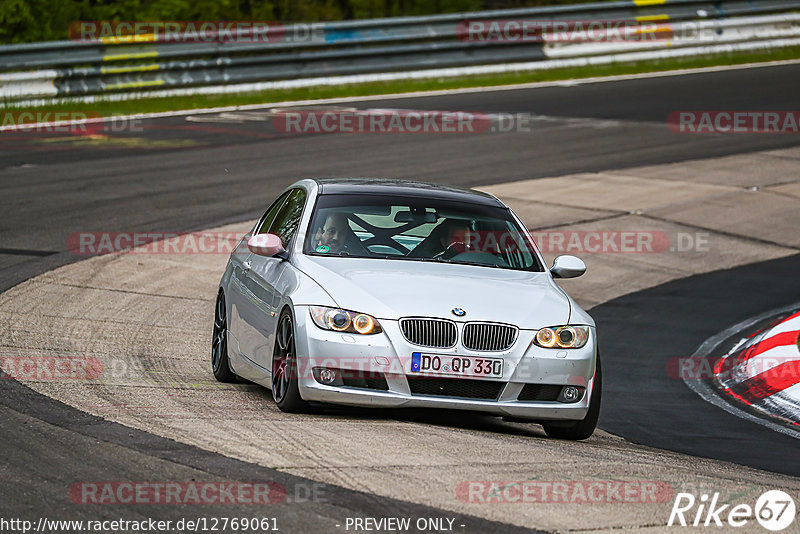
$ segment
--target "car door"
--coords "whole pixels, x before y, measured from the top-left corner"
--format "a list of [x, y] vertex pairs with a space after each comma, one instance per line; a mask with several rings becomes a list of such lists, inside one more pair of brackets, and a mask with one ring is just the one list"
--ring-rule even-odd
[[241, 354], [252, 360], [253, 355], [246, 350], [246, 346], [253, 346], [256, 342], [257, 333], [250, 328], [250, 324], [255, 320], [249, 316], [260, 313], [259, 308], [255, 303], [256, 296], [253, 291], [253, 285], [249, 276], [254, 258], [260, 258], [251, 253], [247, 247], [247, 241], [255, 233], [262, 233], [267, 231], [285, 203], [291, 191], [287, 191], [272, 204], [261, 218], [252, 231], [243, 237], [231, 258], [232, 269], [228, 293], [227, 297], [231, 307], [229, 329], [236, 342], [236, 346]]
[[[247, 344], [244, 348], [251, 359], [257, 364], [270, 371], [274, 345], [274, 337], [280, 310], [281, 295], [278, 289], [278, 283], [285, 270], [290, 267], [284, 258], [253, 255], [247, 282], [248, 292], [254, 297], [247, 316], [243, 318], [251, 335], [247, 337]], [[285, 249], [289, 250], [293, 239], [297, 231], [306, 201], [307, 195], [304, 189], [296, 188], [291, 191], [283, 205], [267, 229], [261, 228], [258, 233], [271, 233], [279, 236]]]

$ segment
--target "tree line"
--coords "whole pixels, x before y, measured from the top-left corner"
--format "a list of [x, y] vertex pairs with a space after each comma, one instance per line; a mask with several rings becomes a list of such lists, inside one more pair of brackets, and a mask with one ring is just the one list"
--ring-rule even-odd
[[7, 43], [46, 41], [67, 39], [69, 26], [76, 21], [259, 21], [310, 22], [421, 15], [495, 9], [501, 9], [581, 2], [586, 0], [156, 0], [0, 0], [0, 42]]

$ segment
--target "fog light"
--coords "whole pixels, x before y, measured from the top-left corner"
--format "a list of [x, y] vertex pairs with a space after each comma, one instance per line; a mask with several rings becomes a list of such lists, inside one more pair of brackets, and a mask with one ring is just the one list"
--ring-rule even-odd
[[336, 380], [336, 373], [333, 369], [324, 368], [319, 371], [319, 378], [320, 382], [324, 384], [329, 385], [333, 384]]
[[584, 390], [583, 388], [574, 386], [564, 386], [557, 400], [564, 403], [574, 403], [580, 401], [583, 396]]
[[580, 395], [578, 389], [574, 387], [565, 387], [563, 393], [564, 399], [568, 401], [573, 401], [578, 399]]

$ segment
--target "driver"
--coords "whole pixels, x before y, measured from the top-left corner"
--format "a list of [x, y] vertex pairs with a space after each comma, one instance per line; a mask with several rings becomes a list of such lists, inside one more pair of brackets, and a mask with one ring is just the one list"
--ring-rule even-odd
[[424, 241], [413, 250], [411, 257], [416, 257], [437, 258], [445, 256], [452, 256], [464, 252], [469, 248], [468, 241], [470, 230], [470, 226], [468, 221], [457, 219], [444, 219]]
[[440, 243], [442, 253], [452, 250], [457, 249], [456, 252], [464, 252], [467, 248], [467, 244], [469, 228], [465, 221], [449, 219], [443, 223], [444, 228], [440, 235]]

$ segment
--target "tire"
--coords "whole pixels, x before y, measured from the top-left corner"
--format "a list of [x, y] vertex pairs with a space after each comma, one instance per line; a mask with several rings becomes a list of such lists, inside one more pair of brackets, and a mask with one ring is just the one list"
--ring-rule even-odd
[[216, 380], [220, 382], [227, 383], [236, 382], [238, 378], [236, 374], [231, 371], [228, 353], [228, 331], [226, 307], [224, 292], [220, 290], [216, 303], [211, 355], [212, 371]]
[[544, 424], [542, 425], [547, 435], [551, 438], [569, 440], [583, 440], [591, 437], [597, 425], [600, 409], [602, 393], [602, 378], [600, 358], [598, 352], [594, 380], [589, 409], [584, 419], [571, 424]]
[[308, 413], [312, 410], [310, 404], [303, 400], [299, 392], [298, 381], [298, 370], [296, 356], [294, 336], [294, 324], [292, 315], [288, 308], [281, 313], [276, 332], [276, 339], [273, 354], [272, 377], [272, 395], [279, 409], [287, 413]]

